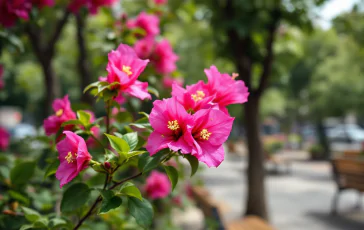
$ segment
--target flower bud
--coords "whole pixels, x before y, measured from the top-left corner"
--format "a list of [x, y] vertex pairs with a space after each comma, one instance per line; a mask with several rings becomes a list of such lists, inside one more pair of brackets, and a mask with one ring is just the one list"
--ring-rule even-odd
[[111, 164], [108, 162], [104, 162], [104, 166], [106, 169], [110, 169], [111, 168]]

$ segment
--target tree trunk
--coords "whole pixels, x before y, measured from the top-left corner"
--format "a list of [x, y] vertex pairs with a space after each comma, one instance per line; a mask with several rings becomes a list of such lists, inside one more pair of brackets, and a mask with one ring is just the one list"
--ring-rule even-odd
[[54, 99], [61, 96], [60, 87], [58, 79], [56, 78], [54, 70], [52, 64], [51, 58], [47, 60], [40, 60], [45, 84], [45, 91], [46, 95], [44, 103], [43, 118], [47, 117], [48, 115], [52, 113], [52, 104]]
[[249, 157], [247, 177], [248, 181], [248, 196], [247, 202], [246, 215], [254, 215], [258, 216], [267, 220], [268, 218], [266, 206], [265, 188], [264, 179], [265, 174], [264, 163], [264, 155], [262, 145], [260, 138], [259, 106], [260, 98], [258, 95], [251, 95], [247, 103], [245, 103], [245, 123]]
[[77, 39], [79, 52], [78, 63], [78, 70], [80, 79], [80, 83], [81, 101], [90, 105], [94, 104], [93, 103], [93, 99], [92, 97], [89, 93], [84, 94], [83, 91], [87, 85], [91, 84], [91, 76], [87, 58], [87, 49], [85, 39], [84, 28], [85, 30], [85, 19], [82, 15], [78, 14], [76, 15], [77, 29]]
[[316, 123], [316, 127], [318, 135], [319, 142], [322, 147], [324, 152], [323, 153], [323, 158], [325, 159], [329, 159], [331, 155], [331, 150], [329, 141], [327, 137], [325, 128], [323, 123], [323, 119], [319, 118]]

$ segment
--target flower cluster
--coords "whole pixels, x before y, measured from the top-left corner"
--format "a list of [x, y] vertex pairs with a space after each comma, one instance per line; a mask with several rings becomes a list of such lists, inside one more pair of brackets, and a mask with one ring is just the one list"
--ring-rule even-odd
[[196, 84], [188, 86], [184, 89], [176, 84], [173, 85], [172, 98], [154, 101], [154, 106], [150, 115], [150, 123], [154, 130], [148, 139], [146, 148], [152, 156], [162, 149], [168, 148], [175, 152], [179, 151], [183, 154], [190, 154], [196, 157], [199, 161], [203, 162], [210, 167], [217, 167], [224, 159], [224, 150], [222, 145], [227, 139], [231, 131], [234, 118], [230, 117], [226, 108], [228, 104], [242, 103], [246, 102], [249, 94], [248, 90], [243, 81], [234, 79], [235, 75], [232, 77], [227, 74], [221, 74], [214, 65], [210, 69], [204, 70], [208, 78], [208, 84], [201, 81]]
[[110, 83], [119, 83], [113, 87], [120, 93], [116, 99], [119, 102], [123, 102], [122, 94], [127, 94], [138, 98], [142, 100], [147, 99], [151, 99], [151, 95], [147, 91], [148, 86], [148, 82], [142, 82], [137, 80], [140, 74], [143, 72], [149, 61], [138, 58], [134, 50], [130, 47], [121, 43], [115, 52], [114, 50], [109, 53], [108, 58], [109, 61], [106, 69], [108, 73], [106, 78], [101, 77], [100, 80], [109, 82]]
[[[55, 134], [59, 131], [62, 125], [62, 123], [76, 118], [76, 115], [71, 108], [70, 102], [67, 94], [64, 98], [55, 100], [52, 105], [54, 112], [54, 114], [50, 116], [46, 119], [44, 121], [44, 125], [43, 125], [46, 135], [51, 136], [49, 135]], [[64, 126], [64, 130], [70, 130], [72, 129], [72, 125]]]
[[[126, 21], [126, 27], [131, 30], [138, 29], [134, 31], [135, 36], [139, 39], [134, 45], [135, 51], [139, 58], [145, 59], [149, 59], [154, 67], [157, 73], [163, 75], [167, 75], [171, 73], [176, 70], [176, 61], [178, 60], [178, 56], [174, 53], [172, 47], [167, 39], [158, 39], [157, 37], [160, 33], [160, 27], [159, 29], [160, 20], [157, 15], [141, 12], [136, 18], [130, 19]], [[161, 4], [166, 3], [162, 1], [159, 1], [155, 4]]]
[[[17, 1], [0, 0], [0, 25], [3, 25], [5, 27], [13, 27], [18, 19], [29, 20], [31, 10], [33, 6], [41, 9], [45, 7], [51, 7], [55, 5], [55, 0], [15, 0]], [[69, 11], [73, 13], [78, 13], [81, 8], [84, 7], [88, 9], [91, 14], [96, 14], [100, 7], [110, 6], [117, 1], [115, 0], [72, 0], [68, 6]]]
[[91, 14], [97, 14], [98, 11], [100, 7], [110, 6], [117, 2], [116, 0], [73, 0], [68, 7], [70, 11], [74, 13], [78, 13], [81, 8], [84, 7], [88, 9]]
[[[144, 31], [145, 35], [143, 36], [148, 37], [153, 37], [160, 34], [159, 24], [160, 22], [158, 17], [152, 14], [148, 14], [144, 12], [142, 12], [134, 19], [129, 19], [126, 24], [126, 25], [129, 29], [140, 28]], [[137, 35], [142, 36], [141, 34], [137, 34]]]
[[152, 199], [159, 199], [168, 196], [171, 191], [171, 184], [166, 174], [156, 171], [152, 171], [148, 178], [147, 178], [145, 187], [145, 191], [148, 197]]
[[54, 0], [20, 0], [14, 1], [0, 0], [0, 24], [4, 26], [5, 27], [10, 27], [14, 25], [16, 21], [20, 18], [24, 20], [29, 20], [29, 15], [33, 5], [41, 9], [42, 8], [46, 6], [50, 7], [54, 5]]
[[164, 39], [158, 42], [156, 40], [154, 37], [147, 37], [138, 41], [134, 46], [135, 51], [140, 58], [149, 58], [154, 66], [157, 73], [164, 75], [167, 75], [171, 73], [176, 70], [176, 61], [178, 60], [178, 56], [174, 53], [172, 48], [168, 40]]

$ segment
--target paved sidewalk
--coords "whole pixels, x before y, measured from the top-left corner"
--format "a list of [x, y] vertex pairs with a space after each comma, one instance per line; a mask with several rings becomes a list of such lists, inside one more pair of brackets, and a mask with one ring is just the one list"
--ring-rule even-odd
[[[352, 210], [358, 199], [358, 194], [354, 191], [348, 191], [343, 193], [340, 198], [339, 209], [340, 214], [336, 217], [329, 215], [332, 198], [336, 190], [335, 185], [331, 178], [331, 167], [329, 163], [325, 162], [311, 162], [303, 160], [302, 154], [297, 153], [301, 158], [292, 163], [292, 173], [287, 175], [267, 175], [266, 184], [268, 205], [271, 223], [279, 230], [339, 230], [343, 229], [348, 230], [364, 230], [364, 211], [356, 210]], [[230, 220], [237, 218], [241, 215], [245, 206], [246, 188], [246, 179], [245, 175], [246, 163], [245, 157], [233, 155], [228, 155], [226, 160], [217, 168], [212, 168], [205, 170], [202, 174], [206, 186], [215, 198], [226, 203], [228, 207], [224, 215], [225, 219]]]

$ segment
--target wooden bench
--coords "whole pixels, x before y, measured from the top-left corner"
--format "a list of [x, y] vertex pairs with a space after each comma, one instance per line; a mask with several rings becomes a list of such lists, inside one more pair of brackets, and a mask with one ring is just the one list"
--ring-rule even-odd
[[343, 157], [348, 158], [356, 158], [360, 157], [361, 153], [361, 151], [355, 150], [347, 150], [343, 152]]
[[[266, 223], [263, 219], [255, 216], [248, 216], [239, 220], [227, 223], [224, 222], [221, 215], [220, 210], [216, 202], [205, 188], [201, 187], [192, 187], [192, 193], [195, 200], [197, 204], [200, 208], [205, 216], [205, 223], [206, 221], [205, 229], [212, 230], [273, 230], [273, 228]], [[207, 225], [210, 221], [211, 226]], [[211, 223], [212, 220], [215, 223]]]
[[337, 158], [332, 160], [333, 170], [334, 179], [337, 185], [337, 191], [334, 196], [333, 200], [331, 214], [337, 214], [337, 208], [339, 196], [342, 191], [349, 189], [353, 189], [359, 191], [359, 197], [358, 202], [356, 208], [361, 208], [361, 192], [364, 192], [364, 160], [356, 158], [349, 158]]

